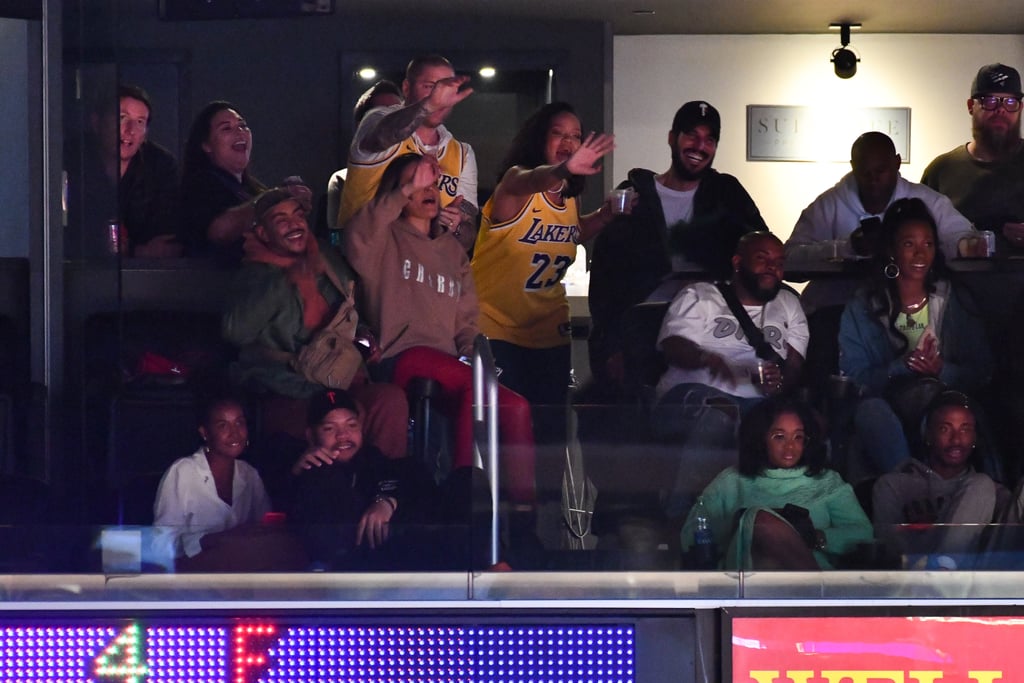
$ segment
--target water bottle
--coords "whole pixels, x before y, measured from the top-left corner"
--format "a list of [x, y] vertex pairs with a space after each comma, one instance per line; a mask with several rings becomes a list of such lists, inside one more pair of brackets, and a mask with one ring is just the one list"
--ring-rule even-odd
[[708, 522], [708, 514], [702, 498], [698, 498], [694, 511], [695, 522], [693, 552], [697, 569], [714, 569], [717, 565], [717, 556], [713, 534]]

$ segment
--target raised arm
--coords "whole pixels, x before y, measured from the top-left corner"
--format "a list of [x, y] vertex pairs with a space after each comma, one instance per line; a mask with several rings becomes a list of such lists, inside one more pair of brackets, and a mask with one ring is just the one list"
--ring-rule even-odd
[[602, 171], [601, 159], [615, 148], [614, 136], [609, 134], [597, 134], [592, 132], [584, 140], [580, 146], [568, 159], [558, 164], [547, 164], [528, 169], [515, 165], [505, 173], [495, 190], [492, 219], [496, 222], [501, 222], [511, 219], [522, 207], [527, 197], [536, 193], [555, 190], [572, 175], [588, 176], [597, 174]]
[[363, 137], [359, 146], [359, 151], [371, 154], [380, 153], [399, 143], [407, 138], [420, 127], [429, 116], [443, 109], [452, 107], [473, 93], [473, 88], [462, 88], [469, 80], [469, 76], [454, 76], [437, 81], [430, 95], [416, 103], [410, 104], [386, 115], [376, 121], [376, 126]]
[[241, 238], [244, 233], [251, 229], [254, 217], [253, 202], [246, 202], [228, 209], [217, 216], [211, 221], [207, 229], [207, 238], [210, 243], [223, 246], [228, 245]]
[[344, 242], [344, 252], [348, 261], [357, 272], [364, 274], [368, 268], [376, 268], [383, 251], [389, 232], [389, 226], [400, 216], [410, 197], [416, 192], [437, 183], [439, 170], [436, 159], [425, 157], [415, 163], [415, 170], [411, 179], [394, 190], [372, 200], [353, 215], [345, 225], [342, 235]]

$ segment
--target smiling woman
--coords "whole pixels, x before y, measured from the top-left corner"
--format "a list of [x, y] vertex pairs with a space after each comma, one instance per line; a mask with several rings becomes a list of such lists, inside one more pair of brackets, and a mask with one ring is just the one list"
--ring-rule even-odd
[[[938, 229], [934, 217], [921, 199], [905, 198], [892, 203], [882, 221], [875, 260], [867, 285], [847, 304], [841, 319], [839, 338], [839, 369], [859, 385], [864, 398], [858, 403], [854, 417], [858, 455], [853, 461], [858, 473], [868, 477], [892, 471], [911, 456], [912, 446], [917, 445], [921, 411], [927, 401], [910, 401], [912, 395], [927, 384], [970, 392], [978, 391], [988, 383], [993, 369], [993, 358], [979, 309], [968, 291], [954, 283], [938, 244]], [[996, 479], [1001, 477], [999, 458], [990, 452], [986, 468]]]
[[171, 544], [178, 569], [265, 568], [276, 560], [289, 564], [287, 556], [268, 552], [281, 540], [258, 532], [258, 526], [265, 514], [271, 510], [271, 504], [258, 473], [251, 465], [238, 459], [249, 445], [247, 421], [240, 399], [228, 394], [212, 396], [200, 406], [198, 431], [204, 442], [191, 456], [179, 459], [167, 471], [160, 482], [154, 507], [158, 536]]
[[504, 370], [503, 381], [535, 404], [562, 405], [567, 395], [571, 369], [569, 307], [562, 279], [575, 260], [578, 245], [596, 235], [613, 217], [607, 201], [597, 211], [581, 216], [578, 198], [583, 189], [584, 178], [602, 172], [601, 160], [615, 148], [614, 135], [583, 133], [580, 121], [569, 103], [556, 102], [543, 106], [528, 119], [514, 139], [502, 167], [494, 194], [484, 207], [472, 264], [480, 299], [480, 328], [492, 341], [496, 361]]
[[189, 250], [192, 254], [203, 254], [210, 251], [211, 244], [232, 249], [233, 260], [238, 260], [241, 235], [251, 227], [253, 218], [250, 201], [266, 187], [248, 172], [253, 143], [253, 135], [245, 119], [234, 105], [225, 101], [213, 101], [204, 107], [193, 122], [186, 144], [182, 178], [182, 217]]

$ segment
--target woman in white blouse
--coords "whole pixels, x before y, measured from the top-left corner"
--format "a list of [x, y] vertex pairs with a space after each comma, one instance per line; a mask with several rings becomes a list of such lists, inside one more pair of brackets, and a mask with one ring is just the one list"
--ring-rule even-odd
[[207, 402], [200, 411], [201, 418], [198, 430], [203, 442], [196, 452], [173, 463], [160, 481], [154, 507], [155, 523], [172, 542], [178, 570], [254, 570], [269, 567], [268, 562], [275, 563], [278, 553], [267, 548], [267, 542], [277, 543], [282, 537], [281, 531], [261, 524], [271, 508], [271, 503], [258, 473], [251, 465], [238, 459], [249, 444], [247, 423], [241, 402], [235, 397], [219, 396]]

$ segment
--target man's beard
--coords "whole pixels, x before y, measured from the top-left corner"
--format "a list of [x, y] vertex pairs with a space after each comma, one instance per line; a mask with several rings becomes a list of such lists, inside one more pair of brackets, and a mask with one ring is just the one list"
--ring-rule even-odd
[[741, 266], [737, 272], [737, 278], [748, 294], [762, 303], [766, 303], [773, 300], [781, 289], [782, 283], [777, 280], [774, 286], [770, 288], [762, 288], [759, 284], [759, 276], [743, 266]]
[[1021, 122], [1019, 116], [1015, 123], [1004, 132], [981, 125], [977, 122], [973, 122], [972, 129], [974, 138], [980, 141], [983, 147], [998, 153], [1007, 154], [1016, 150], [1020, 140]]
[[682, 162], [680, 153], [674, 151], [672, 155], [672, 164], [673, 174], [682, 180], [687, 181], [691, 181], [700, 180], [710, 170], [713, 160], [713, 156], [709, 159], [707, 164], [698, 172], [694, 173], [687, 169]]

